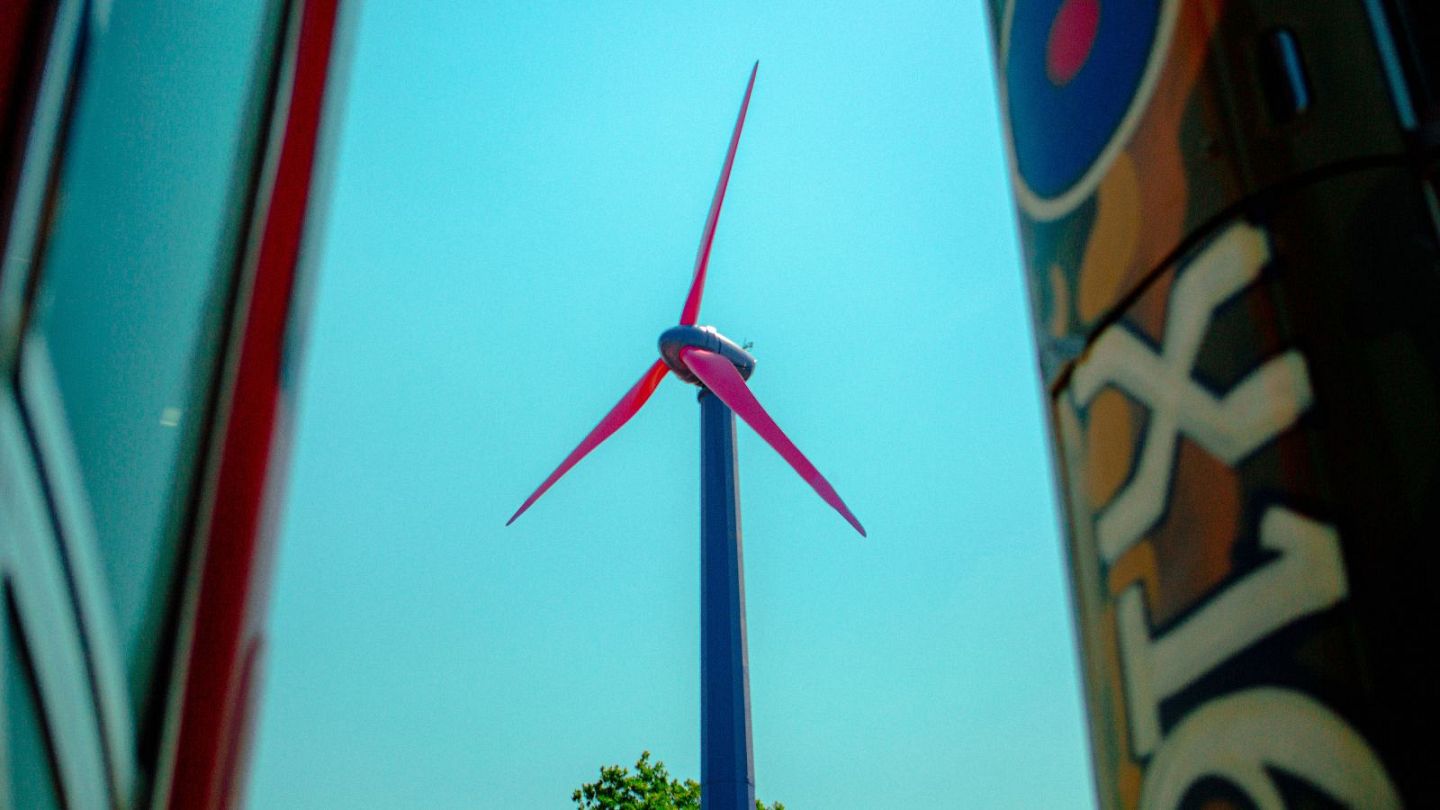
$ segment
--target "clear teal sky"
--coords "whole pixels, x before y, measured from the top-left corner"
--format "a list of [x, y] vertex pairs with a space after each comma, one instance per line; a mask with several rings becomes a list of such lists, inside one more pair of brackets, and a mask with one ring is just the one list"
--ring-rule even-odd
[[669, 378], [643, 412], [507, 529], [505, 518], [654, 360], [656, 336], [678, 318], [709, 199], [751, 63], [762, 63], [715, 243], [702, 321], [755, 346], [754, 393], [840, 492], [871, 533], [863, 541], [754, 435], [742, 427], [740, 446], [756, 776], [760, 798], [806, 808], [1084, 807], [1093, 802], [1039, 386], [1005, 172], [983, 3], [690, 5], [366, 0], [359, 21], [333, 200], [302, 382], [301, 410], [270, 621], [271, 641], [249, 801], [253, 808], [558, 808], [605, 763], [631, 763], [648, 748], [678, 775], [699, 778], [698, 408], [691, 388]]

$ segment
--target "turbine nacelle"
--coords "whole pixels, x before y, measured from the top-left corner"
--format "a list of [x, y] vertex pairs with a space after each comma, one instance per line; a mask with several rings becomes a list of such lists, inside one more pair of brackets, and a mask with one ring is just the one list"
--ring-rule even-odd
[[511, 524], [564, 474], [638, 412], [664, 378], [673, 372], [678, 378], [706, 389], [751, 427], [832, 507], [864, 537], [865, 530], [836, 492], [765, 411], [745, 383], [755, 369], [755, 359], [750, 353], [709, 326], [697, 326], [713, 239], [755, 79], [758, 61], [750, 76], [701, 237], [691, 284], [680, 317], [680, 324], [663, 332], [659, 339], [660, 360], [655, 362], [599, 423], [521, 505], [505, 525]]
[[748, 380], [755, 370], [756, 360], [752, 355], [739, 345], [721, 334], [712, 326], [690, 326], [680, 325], [664, 330], [659, 339], [659, 350], [663, 361], [676, 376], [689, 383], [701, 386], [705, 385], [686, 364], [682, 358], [683, 350], [687, 348], [701, 349], [719, 355], [733, 364], [743, 379]]

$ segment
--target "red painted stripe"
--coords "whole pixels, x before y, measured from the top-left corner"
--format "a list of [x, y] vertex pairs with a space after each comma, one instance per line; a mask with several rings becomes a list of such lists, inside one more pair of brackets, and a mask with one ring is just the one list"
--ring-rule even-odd
[[226, 772], [244, 759], [242, 737], [247, 720], [242, 691], [246, 665], [242, 651], [258, 644], [266, 591], [264, 579], [273, 540], [263, 523], [271, 463], [286, 438], [276, 431], [282, 399], [281, 366], [295, 277], [315, 163], [318, 136], [340, 0], [306, 0], [302, 9], [296, 62], [274, 187], [266, 211], [253, 287], [245, 319], [236, 380], [221, 451], [213, 514], [207, 539], [184, 691], [169, 806], [178, 809], [229, 807], [239, 794], [226, 795], [226, 786], [237, 786], [241, 775]]

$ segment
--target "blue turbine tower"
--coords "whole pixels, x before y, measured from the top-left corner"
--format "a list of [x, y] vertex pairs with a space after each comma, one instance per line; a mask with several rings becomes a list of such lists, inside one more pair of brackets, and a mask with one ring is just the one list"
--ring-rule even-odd
[[756, 366], [752, 355], [711, 327], [697, 326], [711, 246], [758, 69], [758, 61], [751, 73], [702, 234], [691, 285], [678, 325], [666, 330], [659, 339], [660, 359], [522, 504], [505, 525], [512, 523], [567, 471], [638, 412], [665, 376], [671, 374], [700, 387], [701, 429], [701, 759], [702, 809], [707, 810], [754, 810], [755, 800], [744, 595], [743, 552], [739, 513], [734, 419], [737, 413], [799, 473], [827, 503], [839, 512], [863, 537], [866, 532], [829, 483], [771, 419], [745, 384]]

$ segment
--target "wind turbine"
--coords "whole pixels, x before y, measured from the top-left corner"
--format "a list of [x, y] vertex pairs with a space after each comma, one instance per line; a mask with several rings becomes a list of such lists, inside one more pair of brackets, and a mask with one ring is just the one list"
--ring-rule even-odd
[[754, 810], [755, 799], [744, 603], [743, 560], [738, 503], [734, 417], [736, 413], [776, 450], [816, 492], [863, 536], [865, 530], [832, 487], [763, 409], [746, 384], [755, 367], [755, 359], [744, 349], [709, 326], [696, 326], [715, 231], [758, 69], [758, 60], [752, 70], [700, 240], [692, 281], [678, 324], [662, 332], [659, 342], [660, 359], [519, 507], [505, 525], [510, 525], [575, 464], [635, 415], [668, 373], [700, 387], [701, 431], [702, 723], [701, 781], [703, 810]]

